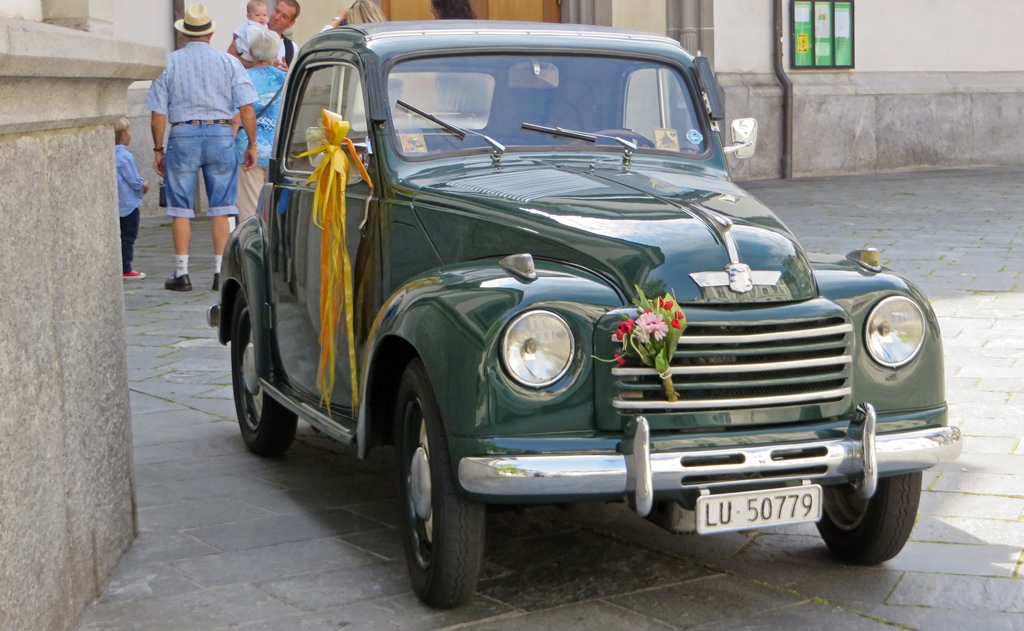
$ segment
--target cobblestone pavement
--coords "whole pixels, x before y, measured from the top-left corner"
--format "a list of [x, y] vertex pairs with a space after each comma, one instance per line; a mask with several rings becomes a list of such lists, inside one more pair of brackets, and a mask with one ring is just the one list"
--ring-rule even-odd
[[875, 568], [844, 567], [830, 558], [812, 526], [710, 536], [673, 536], [631, 515], [622, 504], [496, 512], [489, 517], [487, 557], [478, 595], [467, 607], [442, 613], [423, 608], [410, 592], [397, 533], [397, 509], [388, 452], [379, 450], [366, 462], [300, 423], [298, 441], [284, 459], [261, 459], [246, 452], [234, 420], [228, 353], [205, 324], [205, 309], [213, 302], [208, 225], [198, 222], [193, 234], [192, 294], [167, 293], [161, 285], [173, 262], [169, 226], [161, 219], [144, 219], [136, 265], [150, 278], [125, 285], [139, 535], [80, 624], [80, 630], [168, 629], [178, 631], [368, 629], [724, 629], [1024, 629], [1024, 579], [1021, 571], [1024, 503], [1024, 171], [983, 169], [748, 183], [747, 188], [779, 213], [811, 251], [844, 252], [870, 244], [883, 250], [883, 260], [915, 280], [932, 299], [943, 329], [951, 419], [966, 433], [965, 454], [958, 461], [927, 472], [919, 519], [908, 546], [893, 560]]

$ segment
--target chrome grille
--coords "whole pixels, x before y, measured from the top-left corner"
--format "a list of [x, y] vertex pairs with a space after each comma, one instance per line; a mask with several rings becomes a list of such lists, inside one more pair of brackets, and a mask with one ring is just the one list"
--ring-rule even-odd
[[679, 400], [671, 403], [666, 400], [660, 378], [654, 369], [643, 366], [636, 358], [629, 358], [626, 365], [612, 369], [617, 391], [611, 406], [621, 411], [704, 411], [814, 404], [840, 401], [851, 393], [850, 374], [853, 327], [840, 316], [780, 324], [720, 325], [691, 324], [680, 338], [671, 366], [673, 385], [679, 395]]

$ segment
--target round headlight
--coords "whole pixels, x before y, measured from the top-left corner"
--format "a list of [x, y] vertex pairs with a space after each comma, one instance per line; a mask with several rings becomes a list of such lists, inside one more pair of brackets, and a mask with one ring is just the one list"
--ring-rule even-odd
[[923, 312], [916, 303], [906, 297], [891, 297], [883, 300], [872, 310], [866, 322], [865, 339], [868, 351], [873, 359], [884, 366], [897, 367], [905, 364], [915, 357], [923, 345], [926, 327]]
[[514, 380], [525, 386], [537, 388], [549, 385], [561, 378], [567, 372], [574, 350], [574, 341], [570, 328], [563, 318], [549, 311], [531, 311], [518, 316], [506, 327], [501, 346], [501, 353], [505, 369]]

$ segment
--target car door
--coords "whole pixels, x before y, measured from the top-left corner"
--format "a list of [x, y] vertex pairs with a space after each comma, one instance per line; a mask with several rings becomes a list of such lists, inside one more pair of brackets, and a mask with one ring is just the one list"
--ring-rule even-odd
[[[321, 112], [324, 108], [336, 113], [352, 125], [348, 137], [361, 146], [361, 158], [375, 179], [375, 165], [367, 132], [365, 89], [356, 61], [332, 59], [304, 64], [295, 70], [299, 87], [289, 107], [284, 108], [275, 150], [278, 163], [271, 176], [274, 180], [268, 221], [271, 292], [276, 314], [276, 343], [284, 380], [298, 395], [316, 404], [323, 398], [317, 379], [321, 350], [320, 288], [322, 232], [313, 217], [315, 182], [307, 184], [322, 155], [298, 157], [301, 153], [325, 143]], [[376, 198], [353, 164], [346, 190], [346, 219], [347, 247], [352, 265], [353, 293], [355, 300], [356, 339], [353, 348], [361, 350], [379, 297], [375, 295], [379, 273], [379, 249], [375, 244], [375, 222]], [[335, 383], [330, 398], [334, 415], [353, 417], [348, 341], [343, 312], [336, 325]]]

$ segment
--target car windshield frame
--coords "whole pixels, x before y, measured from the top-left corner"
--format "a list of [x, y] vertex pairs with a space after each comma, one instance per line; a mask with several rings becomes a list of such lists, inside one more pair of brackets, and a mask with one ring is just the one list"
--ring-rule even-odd
[[[395, 105], [401, 99], [449, 122], [491, 137], [504, 145], [507, 153], [569, 152], [601, 152], [622, 153], [622, 144], [606, 137], [595, 143], [522, 129], [522, 123], [539, 123], [526, 111], [502, 103], [516, 113], [496, 113], [491, 101], [513, 94], [515, 89], [532, 90], [527, 96], [538, 98], [543, 91], [553, 100], [560, 89], [570, 90], [564, 70], [574, 64], [593, 64], [604, 69], [610, 78], [609, 63], [618, 64], [619, 77], [614, 102], [608, 109], [620, 120], [626, 119], [627, 79], [624, 72], [654, 71], [656, 76], [651, 78], [658, 87], [667, 82], [681, 106], [667, 113], [678, 117], [686, 117], [686, 131], [673, 129], [679, 151], [663, 143], [664, 133], [658, 132], [658, 140], [620, 128], [581, 129], [568, 117], [553, 121], [567, 123], [551, 126], [585, 132], [618, 132], [609, 135], [638, 142], [637, 155], [651, 155], [688, 160], [706, 160], [715, 153], [712, 132], [695, 79], [686, 67], [670, 58], [603, 50], [547, 50], [529, 51], [501, 49], [468, 51], [447, 49], [401, 55], [390, 60], [385, 69], [387, 120], [384, 131], [391, 149], [400, 160], [411, 162], [432, 161], [451, 157], [492, 153], [492, 148], [478, 138], [466, 142], [443, 130], [436, 124], [420, 118], [413, 124], [407, 111]], [[491, 86], [497, 94], [484, 95], [489, 110], [483, 124], [475, 124], [471, 118], [439, 108], [437, 96], [425, 99], [413, 86], [404, 85], [411, 73], [441, 73], [451, 61], [452, 75], [487, 75], [493, 79]], [[664, 117], [669, 107], [664, 94], [658, 102], [659, 115]], [[504, 76], [497, 69], [507, 69], [509, 84], [498, 83]], [[492, 117], [503, 122], [502, 129], [492, 129]], [[512, 87], [512, 81], [528, 81], [535, 77], [533, 85], [522, 83]], [[577, 102], [594, 102], [583, 94]], [[570, 78], [577, 87], [582, 79]], [[487, 64], [493, 64], [489, 72], [483, 72]], [[547, 122], [552, 122], [551, 116], [540, 116]], [[536, 105], [531, 100], [520, 105]], [[518, 78], [513, 79], [514, 65]], [[455, 77], [465, 82], [466, 76]]]

